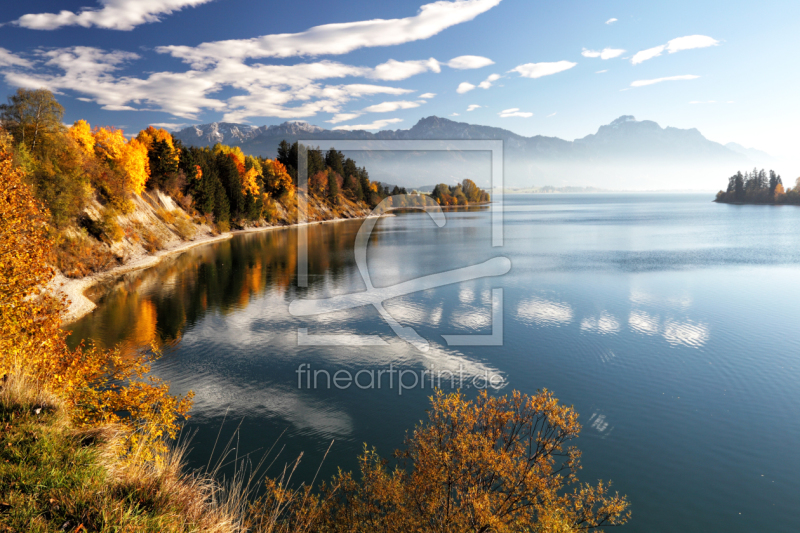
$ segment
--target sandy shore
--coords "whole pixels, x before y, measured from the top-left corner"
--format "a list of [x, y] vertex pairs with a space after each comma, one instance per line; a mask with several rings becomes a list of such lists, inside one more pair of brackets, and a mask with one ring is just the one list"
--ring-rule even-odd
[[[312, 225], [330, 223], [359, 219], [364, 217], [356, 218], [341, 218], [288, 225], [251, 228], [236, 230], [215, 236], [205, 236], [192, 241], [184, 242], [150, 255], [146, 255], [109, 270], [81, 278], [75, 279], [68, 278], [59, 273], [50, 284], [50, 290], [57, 295], [66, 297], [68, 301], [68, 307], [62, 318], [64, 325], [74, 322], [90, 313], [96, 308], [96, 304], [85, 296], [85, 292], [93, 286], [101, 282], [108, 281], [132, 271], [144, 269], [157, 265], [163, 258], [181, 253], [196, 247], [223, 241], [230, 239], [236, 235], [294, 228], [305, 225]], [[388, 213], [386, 216], [395, 216]]]

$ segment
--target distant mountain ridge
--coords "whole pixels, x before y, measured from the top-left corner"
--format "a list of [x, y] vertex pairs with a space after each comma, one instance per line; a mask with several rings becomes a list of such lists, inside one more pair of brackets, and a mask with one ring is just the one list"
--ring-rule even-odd
[[[539, 135], [526, 137], [502, 128], [458, 122], [437, 116], [424, 117], [409, 129], [385, 130], [379, 132], [330, 130], [304, 122], [287, 122], [278, 125], [257, 127], [249, 125], [219, 122], [188, 127], [172, 134], [186, 145], [208, 146], [218, 143], [240, 146], [246, 154], [275, 157], [279, 141], [350, 140], [503, 140], [507, 179], [506, 186], [557, 185], [627, 188], [639, 186], [650, 188], [697, 188], [705, 175], [717, 182], [739, 169], [766, 162], [769, 154], [732, 143], [725, 145], [707, 139], [696, 129], [662, 127], [656, 122], [624, 115], [606, 125], [601, 125], [595, 133], [573, 141]], [[405, 186], [421, 183], [405, 183], [397, 171], [397, 167], [409, 164], [409, 156], [391, 156], [376, 153], [358, 159], [381, 169], [380, 180], [399, 183]], [[444, 181], [437, 176], [457, 179], [458, 172], [449, 172], [441, 155], [437, 164], [431, 156], [426, 159], [431, 176], [419, 175], [418, 179]], [[675, 173], [679, 173], [684, 183], [676, 183]]]
[[472, 140], [501, 139], [505, 142], [504, 149], [512, 153], [518, 152], [551, 158], [590, 159], [617, 157], [635, 158], [672, 157], [696, 157], [728, 159], [744, 162], [744, 157], [770, 157], [766, 153], [753, 149], [747, 149], [735, 143], [724, 145], [708, 140], [696, 129], [663, 128], [653, 121], [637, 121], [634, 116], [626, 115], [598, 128], [598, 132], [573, 141], [539, 135], [526, 137], [502, 128], [458, 122], [435, 116], [421, 118], [411, 129], [385, 130], [373, 133], [365, 131], [328, 130], [305, 122], [287, 122], [277, 125], [256, 127], [249, 125], [221, 122], [191, 126], [174, 133], [185, 145], [208, 146], [218, 143], [240, 146], [245, 151], [254, 155], [273, 156], [281, 139], [293, 142], [300, 139], [311, 140]]

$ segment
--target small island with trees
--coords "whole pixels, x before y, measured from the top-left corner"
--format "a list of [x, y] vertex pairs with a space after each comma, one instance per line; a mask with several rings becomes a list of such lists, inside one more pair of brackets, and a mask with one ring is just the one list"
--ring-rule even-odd
[[794, 188], [785, 189], [780, 175], [771, 169], [768, 173], [763, 169], [759, 170], [755, 168], [750, 172], [738, 172], [729, 178], [726, 191], [720, 190], [717, 194], [715, 201], [721, 203], [744, 204], [765, 204], [778, 205], [785, 204], [800, 205], [800, 178], [797, 179]]

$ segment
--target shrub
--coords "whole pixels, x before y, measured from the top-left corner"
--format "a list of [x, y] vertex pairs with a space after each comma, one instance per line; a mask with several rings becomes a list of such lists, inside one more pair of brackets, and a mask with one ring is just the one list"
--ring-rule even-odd
[[184, 214], [176, 210], [174, 224], [173, 225], [179, 236], [184, 240], [193, 240], [197, 232], [197, 229], [191, 220]]
[[117, 214], [116, 210], [110, 207], [103, 208], [101, 215], [100, 225], [103, 235], [111, 242], [117, 242], [123, 239], [125, 235], [125, 233], [117, 221]]
[[143, 241], [142, 244], [145, 249], [148, 253], [154, 253], [159, 250], [163, 248], [164, 243], [157, 233], [148, 228], [143, 228], [143, 231], [141, 231], [141, 236]]
[[117, 259], [103, 243], [93, 239], [84, 233], [73, 235], [57, 234], [53, 233], [50, 238], [52, 239], [55, 256], [55, 264], [64, 275], [71, 278], [78, 278], [106, 270], [117, 264]]
[[255, 505], [259, 513], [273, 517], [273, 530], [281, 531], [297, 523], [308, 524], [308, 530], [334, 532], [402, 532], [411, 531], [472, 532], [487, 531], [503, 532], [526, 531], [568, 533], [625, 523], [629, 517], [627, 498], [610, 493], [608, 484], [578, 484], [577, 476], [580, 452], [567, 444], [578, 436], [580, 429], [574, 409], [562, 405], [546, 390], [531, 396], [517, 392], [501, 397], [489, 397], [485, 390], [472, 402], [459, 393], [445, 394], [438, 390], [432, 398], [427, 422], [418, 426], [406, 441], [405, 449], [395, 453], [402, 463], [393, 469], [373, 450], [365, 449], [360, 458], [360, 479], [341, 471], [319, 495], [312, 495], [306, 487], [289, 492], [284, 484], [268, 478], [266, 495]]

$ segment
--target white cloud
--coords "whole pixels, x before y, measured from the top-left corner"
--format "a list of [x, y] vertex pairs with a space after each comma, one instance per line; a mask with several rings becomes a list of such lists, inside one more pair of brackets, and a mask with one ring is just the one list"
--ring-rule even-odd
[[430, 93], [425, 93], [420, 95], [420, 98], [423, 99], [431, 99], [435, 97], [436, 95], [436, 93], [432, 93], [428, 92]]
[[518, 108], [513, 108], [509, 109], [506, 109], [497, 114], [502, 118], [517, 117], [528, 118], [534, 115], [532, 112], [523, 112]]
[[336, 126], [332, 130], [344, 130], [348, 131], [359, 130], [376, 130], [384, 128], [390, 124], [398, 123], [403, 121], [404, 119], [394, 118], [392, 119], [385, 119], [377, 120], [369, 124]]
[[468, 112], [474, 111], [474, 110], [482, 107], [482, 106], [475, 104], [473, 104], [468, 106], [467, 111]]
[[483, 89], [488, 89], [492, 87], [493, 83], [502, 77], [501, 75], [497, 74], [493, 74], [485, 78], [487, 79], [483, 81], [477, 86]]
[[468, 55], [464, 55], [452, 59], [446, 64], [451, 68], [463, 70], [470, 69], [477, 69], [494, 64], [494, 61], [485, 57]]
[[369, 76], [376, 79], [394, 81], [406, 79], [415, 75], [430, 71], [438, 73], [441, 72], [440, 62], [433, 58], [426, 60], [420, 60], [402, 61], [390, 60], [375, 67], [374, 72]]
[[451, 116], [460, 116], [459, 113], [453, 113], [451, 114], [449, 115]]
[[719, 44], [719, 41], [708, 36], [698, 35], [693, 35], [676, 38], [671, 40], [666, 44], [658, 46], [638, 52], [631, 58], [631, 62], [635, 65], [652, 58], [660, 56], [666, 50], [670, 54], [685, 50], [715, 46]]
[[185, 127], [189, 125], [189, 123], [151, 123], [150, 125], [157, 128], [161, 128], [174, 131]]
[[511, 72], [518, 72], [522, 77], [531, 78], [537, 78], [558, 73], [572, 68], [577, 65], [577, 63], [566, 61], [559, 61], [557, 62], [552, 62], [530, 63], [520, 65], [510, 71]]
[[376, 19], [365, 21], [329, 24], [313, 27], [303, 32], [291, 34], [275, 34], [249, 39], [219, 41], [203, 43], [195, 47], [187, 46], [159, 46], [158, 51], [172, 55], [194, 65], [199, 65], [230, 59], [262, 58], [271, 57], [283, 58], [296, 56], [345, 54], [360, 48], [396, 45], [429, 38], [452, 26], [469, 21], [499, 4], [501, 0], [456, 0], [452, 1], [439, 1], [421, 6], [417, 15], [401, 19]]
[[409, 109], [418, 107], [422, 104], [418, 102], [410, 101], [392, 101], [390, 102], [385, 102], [367, 107], [362, 110], [363, 113], [374, 113], [391, 112], [403, 109]]
[[631, 83], [630, 87], [639, 87], [651, 85], [667, 81], [693, 80], [698, 78], [701, 76], [693, 75], [681, 75], [677, 76], [665, 77], [655, 79], [643, 80], [638, 80]]
[[635, 65], [647, 60], [660, 56], [667, 46], [664, 45], [660, 45], [655, 47], [641, 51], [637, 52], [631, 59], [631, 63]]
[[548, 117], [545, 118], [549, 118], [554, 116], [558, 113], [557, 112], [553, 112], [555, 113], [552, 113], [546, 116]]
[[607, 69], [603, 69], [605, 70], [596, 71], [596, 74], [599, 74], [608, 72], [608, 70]]
[[[235, 61], [224, 62], [203, 70], [152, 73], [143, 78], [118, 76], [116, 72], [125, 62], [137, 59], [137, 55], [124, 52], [110, 52], [88, 47], [75, 47], [38, 52], [37, 71], [8, 70], [3, 73], [8, 85], [37, 88], [42, 86], [55, 91], [66, 90], [74, 91], [107, 109], [143, 109], [164, 111], [178, 117], [195, 119], [202, 110], [224, 111], [223, 120], [234, 122], [244, 121], [251, 117], [303, 118], [322, 113], [340, 113], [342, 106], [351, 100], [370, 95], [403, 95], [414, 91], [407, 89], [367, 84], [335, 85], [320, 83], [321, 80], [359, 75], [366, 69], [329, 61], [291, 65], [249, 65]], [[212, 97], [225, 87], [231, 87], [244, 93], [222, 100]]]
[[463, 83], [460, 83], [456, 90], [457, 93], [462, 94], [466, 93], [474, 89], [476, 86], [470, 83], [466, 82], [461, 82]]
[[4, 48], [0, 47], [0, 67], [18, 66], [25, 67], [30, 67], [32, 63], [14, 54], [8, 50]]
[[670, 40], [667, 44], [667, 49], [669, 53], [674, 53], [685, 50], [709, 47], [718, 45], [719, 41], [708, 36], [698, 35], [691, 35]]
[[334, 115], [331, 119], [325, 122], [336, 124], [336, 123], [345, 122], [356, 118], [362, 115], [359, 111], [354, 113], [338, 113]]
[[619, 20], [617, 18], [611, 18], [604, 23], [608, 25], [615, 23], [613, 22], [616, 22]]
[[101, 9], [84, 8], [77, 13], [65, 10], [55, 13], [25, 14], [13, 23], [29, 29], [44, 30], [52, 30], [66, 26], [98, 27], [106, 29], [123, 30], [130, 30], [139, 25], [147, 23], [158, 22], [160, 15], [167, 15], [187, 7], [193, 7], [206, 3], [212, 0], [100, 0]]
[[606, 48], [601, 51], [595, 51], [584, 48], [582, 51], [582, 56], [592, 58], [600, 58], [604, 60], [610, 59], [618, 57], [626, 51], [623, 49], [618, 49]]

